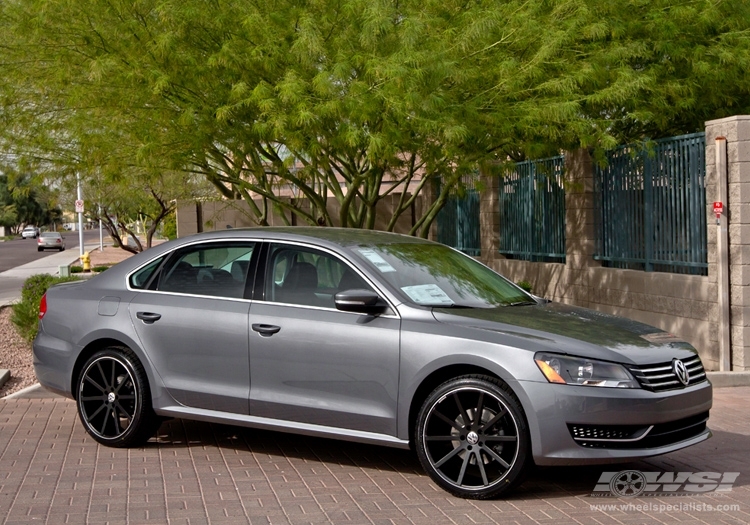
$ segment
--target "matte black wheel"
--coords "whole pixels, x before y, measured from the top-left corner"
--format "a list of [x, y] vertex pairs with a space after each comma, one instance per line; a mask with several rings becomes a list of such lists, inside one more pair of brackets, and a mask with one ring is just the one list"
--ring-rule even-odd
[[137, 446], [148, 440], [158, 429], [159, 420], [152, 411], [150, 395], [144, 371], [134, 354], [127, 348], [114, 347], [97, 352], [86, 362], [79, 376], [77, 402], [79, 415], [88, 433], [97, 441], [108, 446], [119, 447]]
[[38, 248], [38, 250], [37, 248], [38, 252], [42, 252], [43, 250], [43, 248]]
[[423, 467], [433, 480], [450, 493], [463, 498], [484, 499], [496, 497], [510, 490], [520, 482], [528, 459], [529, 435], [521, 407], [509, 389], [492, 378], [483, 376], [465, 376], [448, 381], [439, 387], [427, 398], [420, 411], [417, 424], [415, 442], [418, 455]]

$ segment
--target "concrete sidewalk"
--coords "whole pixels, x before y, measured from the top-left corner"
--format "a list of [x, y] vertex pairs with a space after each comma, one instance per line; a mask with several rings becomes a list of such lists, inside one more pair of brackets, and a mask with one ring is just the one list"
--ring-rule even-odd
[[[79, 260], [78, 251], [67, 250], [62, 252], [56, 253], [11, 269], [0, 273], [0, 281], [3, 283], [0, 286], [0, 307], [13, 303], [20, 299], [20, 291], [24, 281], [26, 279], [32, 275], [46, 273], [53, 275], [59, 275], [59, 266], [64, 265], [70, 265], [75, 263]], [[85, 245], [85, 251], [90, 251], [98, 248], [98, 244]]]

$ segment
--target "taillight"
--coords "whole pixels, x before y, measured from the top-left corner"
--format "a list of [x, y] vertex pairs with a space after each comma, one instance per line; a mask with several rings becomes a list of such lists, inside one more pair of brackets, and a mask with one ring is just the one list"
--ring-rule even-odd
[[39, 316], [38, 314], [39, 319], [42, 319], [46, 313], [47, 309], [46, 292], [42, 297], [40, 301]]

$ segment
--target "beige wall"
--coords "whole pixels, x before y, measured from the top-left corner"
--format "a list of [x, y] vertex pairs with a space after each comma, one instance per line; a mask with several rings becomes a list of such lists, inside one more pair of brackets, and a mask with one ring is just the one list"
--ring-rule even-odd
[[499, 223], [497, 180], [486, 180], [488, 191], [481, 200], [482, 261], [514, 281], [526, 280], [532, 283], [534, 293], [558, 301], [627, 317], [653, 325], [675, 334], [690, 342], [698, 349], [707, 369], [717, 370], [719, 366], [718, 335], [718, 295], [716, 253], [716, 223], [711, 207], [717, 196], [714, 144], [717, 136], [726, 137], [729, 178], [729, 198], [725, 206], [729, 211], [731, 332], [732, 370], [750, 371], [750, 116], [737, 116], [706, 123], [706, 172], [707, 200], [708, 276], [697, 276], [605, 268], [593, 259], [595, 247], [593, 173], [591, 160], [587, 152], [582, 150], [566, 155], [566, 264], [538, 263], [506, 259], [498, 253]]

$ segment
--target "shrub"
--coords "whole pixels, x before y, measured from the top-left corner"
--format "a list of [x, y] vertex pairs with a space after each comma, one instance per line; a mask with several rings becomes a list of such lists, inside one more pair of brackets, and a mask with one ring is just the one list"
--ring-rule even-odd
[[82, 266], [74, 265], [70, 267], [70, 272], [73, 273], [81, 273], [83, 272], [83, 268]]
[[91, 268], [91, 271], [95, 273], [99, 273], [104, 271], [108, 269], [109, 267], [110, 266], [103, 265], [99, 265]]
[[12, 309], [11, 320], [16, 327], [19, 334], [28, 341], [33, 340], [37, 333], [38, 325], [39, 305], [41, 298], [50, 286], [61, 283], [81, 280], [76, 277], [57, 277], [47, 274], [38, 274], [30, 277], [24, 282], [21, 293], [21, 301], [13, 305]]
[[524, 290], [529, 293], [532, 293], [532, 285], [529, 281], [523, 280], [516, 282], [518, 286]]

